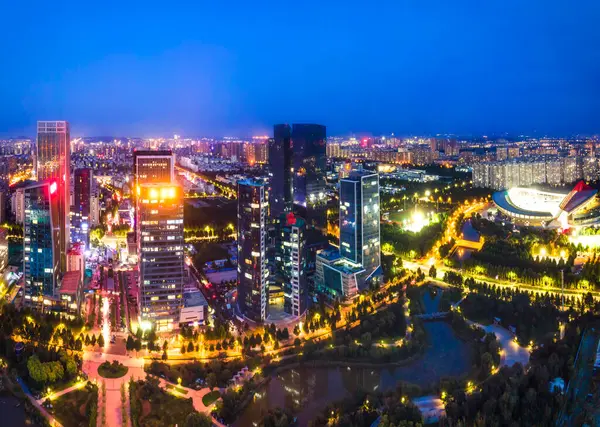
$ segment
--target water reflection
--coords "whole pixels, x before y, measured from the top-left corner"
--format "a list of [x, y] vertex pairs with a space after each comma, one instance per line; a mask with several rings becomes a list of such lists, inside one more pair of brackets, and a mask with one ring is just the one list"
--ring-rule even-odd
[[[401, 381], [409, 382], [425, 388], [435, 386], [441, 377], [462, 375], [470, 369], [471, 348], [455, 336], [450, 326], [444, 322], [437, 321], [424, 323], [430, 344], [422, 357], [408, 365], [388, 368], [319, 368], [301, 367], [287, 371], [273, 378], [268, 385], [258, 393], [253, 403], [248, 406], [235, 423], [237, 427], [250, 426], [259, 422], [268, 411], [277, 407], [287, 408], [297, 415], [300, 427], [306, 425], [329, 403], [340, 400], [357, 390], [376, 391], [387, 391], [395, 388], [397, 383]], [[427, 313], [438, 311], [442, 291], [432, 287], [430, 291], [424, 292], [423, 301]]]

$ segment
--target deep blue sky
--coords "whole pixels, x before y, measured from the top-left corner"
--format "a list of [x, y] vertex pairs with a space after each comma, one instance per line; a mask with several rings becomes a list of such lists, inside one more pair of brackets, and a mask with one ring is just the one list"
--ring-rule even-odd
[[69, 119], [75, 135], [233, 135], [268, 132], [276, 122], [317, 122], [327, 125], [329, 134], [356, 132], [411, 134], [418, 133], [600, 133], [600, 3], [596, 0], [511, 0], [311, 1], [190, 1], [180, 5], [175, 1], [3, 1], [0, 12], [0, 136], [33, 134], [36, 120]]

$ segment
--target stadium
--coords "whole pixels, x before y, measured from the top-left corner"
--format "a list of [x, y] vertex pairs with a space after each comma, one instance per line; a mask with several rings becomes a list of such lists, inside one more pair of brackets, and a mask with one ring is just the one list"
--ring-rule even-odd
[[530, 225], [536, 225], [561, 228], [566, 229], [574, 227], [582, 227], [596, 225], [600, 225], [600, 203], [596, 196], [598, 191], [580, 180], [571, 191], [567, 192], [558, 190], [554, 191], [548, 191], [534, 188], [516, 187], [506, 190], [493, 193], [493, 201], [500, 212], [517, 221]]

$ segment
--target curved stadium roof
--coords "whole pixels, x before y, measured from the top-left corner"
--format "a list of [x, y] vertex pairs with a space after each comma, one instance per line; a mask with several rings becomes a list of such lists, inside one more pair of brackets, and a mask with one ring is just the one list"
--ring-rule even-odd
[[508, 190], [498, 192], [494, 193], [492, 197], [493, 201], [502, 211], [506, 211], [508, 214], [521, 216], [543, 220], [551, 220], [554, 216], [549, 212], [545, 212], [535, 211], [523, 209], [513, 204], [508, 195]]
[[[594, 198], [598, 191], [587, 185], [583, 181], [579, 181], [574, 187], [557, 205], [557, 213], [554, 214], [548, 211], [537, 211], [521, 207], [510, 198], [509, 190], [500, 191], [493, 194], [493, 201], [499, 209], [509, 215], [544, 221], [549, 221], [559, 216], [560, 212], [564, 212], [570, 215], [574, 213], [586, 205]], [[535, 192], [535, 189], [530, 189], [530, 191]], [[544, 208], [548, 209], [547, 203]], [[554, 196], [560, 196], [559, 193]]]

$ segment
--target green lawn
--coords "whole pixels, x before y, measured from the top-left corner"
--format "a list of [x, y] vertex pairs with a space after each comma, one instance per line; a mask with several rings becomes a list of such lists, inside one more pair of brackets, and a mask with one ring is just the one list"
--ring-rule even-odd
[[96, 417], [97, 411], [97, 406], [98, 390], [96, 386], [90, 384], [83, 388], [72, 391], [57, 398], [51, 402], [53, 407], [52, 412], [64, 427], [72, 427], [89, 426], [91, 417]]
[[110, 362], [106, 361], [99, 366], [98, 371], [99, 375], [105, 378], [119, 378], [124, 376], [128, 372], [128, 368], [116, 361]]
[[169, 390], [174, 390], [181, 394], [186, 395], [188, 394], [188, 390], [184, 389], [183, 387], [177, 386], [171, 384], [167, 384], [166, 388]]
[[210, 392], [203, 396], [202, 401], [204, 405], [208, 407], [210, 405], [215, 402], [219, 397], [220, 399], [220, 393], [218, 390], [214, 390]]

